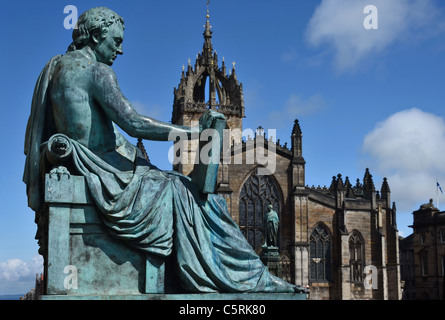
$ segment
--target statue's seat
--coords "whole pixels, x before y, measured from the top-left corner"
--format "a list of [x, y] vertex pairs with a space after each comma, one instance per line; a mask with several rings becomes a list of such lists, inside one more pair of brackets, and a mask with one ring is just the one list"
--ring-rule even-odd
[[148, 293], [164, 293], [164, 286], [163, 261], [158, 261], [155, 256], [147, 258], [145, 254], [130, 247], [124, 243], [113, 238], [107, 233], [90, 197], [84, 177], [65, 174], [58, 175], [54, 173], [45, 175], [45, 212], [48, 218], [48, 229], [47, 254], [45, 266], [46, 294], [51, 295], [93, 295], [97, 294], [118, 295]]

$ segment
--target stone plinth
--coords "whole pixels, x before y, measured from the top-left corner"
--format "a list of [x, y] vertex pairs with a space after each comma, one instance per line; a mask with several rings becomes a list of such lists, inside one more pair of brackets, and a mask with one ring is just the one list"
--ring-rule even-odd
[[263, 246], [262, 248], [261, 255], [261, 259], [264, 264], [268, 267], [269, 271], [270, 272], [276, 276], [280, 276], [281, 274], [281, 266], [280, 261], [279, 248], [277, 247], [273, 247]]
[[45, 202], [48, 219], [48, 238], [47, 253], [44, 271], [46, 283], [45, 293], [47, 298], [56, 295], [60, 297], [75, 296], [104, 295], [131, 295], [147, 293], [164, 293], [164, 262], [140, 252], [113, 238], [107, 233], [90, 197], [84, 178], [80, 176], [71, 176], [64, 174], [60, 176], [47, 174], [45, 181]]

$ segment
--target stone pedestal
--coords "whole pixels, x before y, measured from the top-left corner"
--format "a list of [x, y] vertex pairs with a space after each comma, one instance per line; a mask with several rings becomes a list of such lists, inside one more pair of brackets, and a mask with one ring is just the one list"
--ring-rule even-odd
[[265, 266], [267, 266], [269, 270], [269, 272], [276, 276], [280, 277], [281, 273], [281, 266], [280, 261], [279, 248], [277, 247], [273, 247], [263, 246], [262, 249], [260, 257]]

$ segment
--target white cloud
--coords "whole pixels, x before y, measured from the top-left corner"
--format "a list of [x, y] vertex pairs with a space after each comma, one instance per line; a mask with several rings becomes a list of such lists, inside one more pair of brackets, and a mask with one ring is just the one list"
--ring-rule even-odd
[[[365, 138], [363, 144], [363, 152], [370, 157], [367, 165], [375, 169], [379, 175], [386, 176], [389, 182], [393, 200], [397, 203], [397, 208], [403, 211], [411, 212], [417, 209], [419, 204], [426, 203], [431, 198], [436, 199], [436, 179], [443, 181], [442, 185], [445, 185], [445, 136], [445, 120], [436, 115], [415, 108], [395, 113], [379, 124]], [[444, 197], [441, 202], [445, 203]]]
[[35, 255], [30, 261], [26, 262], [19, 259], [10, 259], [4, 262], [0, 262], [0, 294], [15, 294], [19, 293], [22, 294], [26, 293], [35, 286], [36, 273], [37, 274], [43, 273], [43, 258], [39, 255]]
[[[369, 57], [382, 51], [399, 39], [407, 39], [419, 34], [419, 31], [422, 27], [422, 36], [426, 36], [425, 26], [429, 25], [428, 33], [432, 31], [437, 25], [438, 10], [431, 0], [399, 0], [395, 1], [381, 0], [322, 0], [321, 4], [316, 9], [307, 27], [307, 36], [309, 43], [315, 46], [326, 44], [333, 49], [335, 57], [335, 65], [339, 71], [350, 70]], [[378, 10], [378, 30], [368, 30], [364, 28], [363, 21], [369, 14], [362, 12], [367, 4], [373, 4]]]

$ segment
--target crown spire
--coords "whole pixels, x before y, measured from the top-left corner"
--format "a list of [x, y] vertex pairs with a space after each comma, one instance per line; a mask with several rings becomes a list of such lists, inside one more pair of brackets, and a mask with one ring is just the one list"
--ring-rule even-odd
[[210, 12], [209, 7], [210, 1], [206, 1], [207, 5], [206, 12], [206, 18], [203, 32], [204, 42], [202, 46], [202, 52], [197, 53], [195, 63], [193, 68], [190, 60], [184, 67], [182, 72], [181, 79], [178, 89], [175, 88], [174, 93], [175, 94], [172, 118], [172, 123], [178, 124], [189, 125], [189, 120], [185, 116], [186, 113], [201, 113], [208, 109], [217, 110], [234, 120], [230, 124], [235, 128], [242, 128], [242, 118], [244, 118], [244, 108], [243, 89], [242, 85], [238, 80], [233, 68], [230, 76], [225, 72], [230, 70], [223, 57], [221, 69], [218, 65], [218, 56], [212, 45], [212, 27], [210, 24]]

